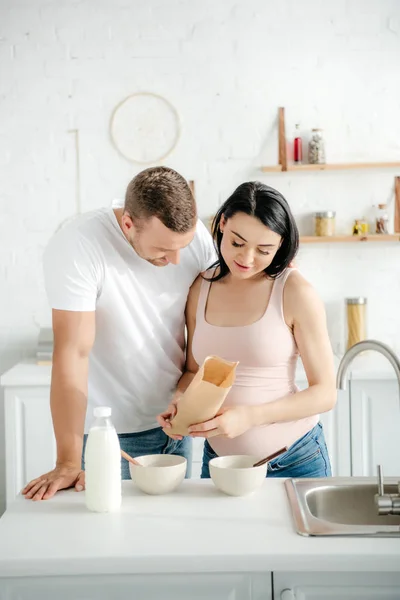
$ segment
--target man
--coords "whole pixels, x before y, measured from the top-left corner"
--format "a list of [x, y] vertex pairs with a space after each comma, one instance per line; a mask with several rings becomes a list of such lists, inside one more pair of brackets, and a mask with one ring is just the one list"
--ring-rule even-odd
[[[172, 439], [161, 430], [156, 418], [169, 404], [185, 364], [185, 306], [189, 288], [200, 272], [208, 268], [216, 258], [211, 238], [204, 225], [198, 220], [195, 202], [187, 183], [177, 172], [164, 166], [143, 170], [128, 184], [124, 207], [97, 210], [78, 217], [58, 231], [49, 243], [44, 256], [45, 285], [52, 310], [54, 345], [50, 403], [57, 448], [57, 460], [55, 469], [28, 483], [23, 491], [24, 497], [38, 500], [51, 498], [58, 490], [74, 486], [79, 492], [84, 486], [84, 473], [81, 469], [83, 438], [93, 419], [93, 406], [111, 405], [113, 422], [120, 437], [121, 448], [133, 456], [154, 453], [176, 453], [191, 459], [191, 442], [190, 438]], [[122, 478], [129, 478], [128, 464], [123, 459]]]

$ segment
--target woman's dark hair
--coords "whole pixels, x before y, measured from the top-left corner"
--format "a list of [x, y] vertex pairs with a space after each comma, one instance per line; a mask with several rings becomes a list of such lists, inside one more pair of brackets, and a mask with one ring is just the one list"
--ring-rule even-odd
[[223, 234], [220, 230], [220, 222], [223, 217], [227, 220], [240, 212], [256, 218], [271, 230], [280, 235], [282, 239], [281, 244], [272, 262], [265, 270], [265, 274], [272, 279], [277, 278], [290, 264], [297, 254], [299, 243], [299, 232], [288, 203], [280, 192], [260, 182], [256, 181], [241, 184], [219, 209], [213, 220], [212, 227], [212, 235], [215, 242], [219, 260], [213, 265], [219, 267], [217, 274], [206, 280], [211, 281], [218, 281], [227, 275], [229, 271], [221, 253], [221, 243]]

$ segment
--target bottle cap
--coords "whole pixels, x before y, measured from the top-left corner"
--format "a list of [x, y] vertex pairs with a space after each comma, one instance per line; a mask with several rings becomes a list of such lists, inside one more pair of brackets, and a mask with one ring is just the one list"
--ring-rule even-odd
[[336, 212], [334, 211], [323, 211], [321, 212], [315, 212], [314, 215], [315, 218], [335, 218]]
[[105, 407], [99, 406], [101, 407], [95, 407], [94, 410], [94, 415], [96, 418], [105, 417], [110, 417], [112, 412], [110, 407]]

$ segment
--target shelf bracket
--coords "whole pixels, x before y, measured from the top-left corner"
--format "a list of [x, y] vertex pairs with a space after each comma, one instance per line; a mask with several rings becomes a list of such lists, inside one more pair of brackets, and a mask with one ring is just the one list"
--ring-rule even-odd
[[394, 232], [396, 233], [400, 233], [400, 176], [396, 176], [395, 179], [395, 198], [394, 221]]
[[282, 167], [282, 171], [287, 171], [287, 148], [285, 130], [285, 111], [284, 107], [279, 107], [278, 111], [279, 131], [279, 163]]

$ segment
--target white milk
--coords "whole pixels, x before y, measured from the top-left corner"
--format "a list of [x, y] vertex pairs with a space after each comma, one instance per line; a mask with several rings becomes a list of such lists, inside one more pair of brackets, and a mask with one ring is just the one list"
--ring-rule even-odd
[[94, 412], [96, 419], [94, 425], [90, 428], [85, 450], [85, 484], [86, 490], [85, 495], [87, 508], [92, 511], [99, 512], [109, 512], [118, 510], [121, 504], [121, 459], [119, 439], [110, 419], [111, 411], [110, 407], [95, 407]]

